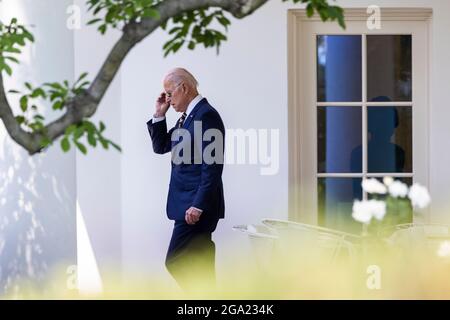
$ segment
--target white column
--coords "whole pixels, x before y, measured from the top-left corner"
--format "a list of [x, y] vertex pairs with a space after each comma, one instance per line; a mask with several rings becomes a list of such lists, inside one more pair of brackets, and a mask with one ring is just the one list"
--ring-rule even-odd
[[[76, 264], [76, 229], [75, 202], [76, 198], [75, 153], [71, 151], [66, 154], [62, 152], [57, 141], [53, 147], [41, 154], [31, 156], [11, 139], [1, 123], [0, 128], [0, 294], [17, 292], [18, 286], [14, 284], [15, 280], [31, 280], [33, 284], [45, 288], [49, 277], [60, 279], [52, 287], [59, 291], [66, 289], [66, 270], [68, 266]], [[7, 24], [12, 17], [17, 17], [20, 23], [25, 24], [35, 36], [37, 42], [28, 46], [20, 56], [20, 66], [14, 65], [13, 77], [5, 76], [5, 85], [7, 90], [12, 89], [24, 90], [23, 82], [27, 81], [37, 85], [50, 81], [73, 80], [73, 32], [66, 27], [66, 10], [72, 1], [66, 0], [1, 0], [0, 5], [0, 19]], [[49, 120], [55, 116], [49, 105], [40, 104], [44, 109], [43, 113]], [[19, 111], [17, 97], [8, 96], [16, 115]], [[52, 273], [58, 267], [56, 275]]]
[[[100, 272], [102, 276], [110, 272], [120, 272], [121, 262], [121, 162], [122, 154], [113, 148], [106, 150], [99, 145], [94, 149], [89, 146], [87, 156], [77, 150], [76, 163], [77, 193], [80, 212], [84, 219], [87, 234]], [[109, 52], [120, 35], [119, 31], [111, 29], [104, 35], [99, 34], [95, 25], [86, 26], [87, 22], [92, 19], [92, 12], [86, 13], [86, 0], [75, 0], [74, 4], [80, 8], [81, 16], [80, 29], [75, 30], [75, 74], [79, 75], [85, 72], [89, 72], [88, 79], [92, 81], [102, 65]], [[98, 125], [99, 121], [103, 121], [107, 127], [104, 133], [105, 137], [121, 145], [121, 79], [119, 71], [99, 106], [97, 113], [89, 120]], [[128, 105], [128, 112], [133, 112], [133, 106]], [[103, 284], [107, 287], [107, 281]]]

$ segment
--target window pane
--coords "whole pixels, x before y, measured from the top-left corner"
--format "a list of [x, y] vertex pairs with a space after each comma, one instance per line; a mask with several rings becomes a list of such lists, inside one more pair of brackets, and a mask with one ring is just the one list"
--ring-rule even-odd
[[368, 107], [368, 173], [412, 172], [412, 107]]
[[362, 88], [361, 43], [361, 36], [357, 35], [348, 35], [344, 36], [338, 35], [318, 35], [317, 40], [317, 98], [319, 102], [353, 102], [362, 100], [361, 93]]
[[351, 216], [353, 203], [354, 199], [362, 200], [361, 178], [318, 178], [318, 197], [319, 219], [319, 224], [322, 226], [353, 233], [360, 233], [361, 229], [361, 224], [355, 221]]
[[368, 90], [368, 101], [375, 101], [376, 98], [382, 96], [387, 97], [392, 101], [412, 101], [412, 42], [411, 35], [369, 35], [367, 38], [367, 58]]
[[317, 113], [318, 158], [318, 173], [349, 173], [362, 172], [362, 122], [361, 107], [318, 107]]

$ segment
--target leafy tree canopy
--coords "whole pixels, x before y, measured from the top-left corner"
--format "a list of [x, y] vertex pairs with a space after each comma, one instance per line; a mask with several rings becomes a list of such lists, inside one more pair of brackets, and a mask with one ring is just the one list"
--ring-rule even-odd
[[[183, 47], [193, 51], [199, 44], [205, 48], [215, 48], [218, 54], [222, 43], [227, 40], [226, 34], [231, 24], [231, 16], [240, 19], [247, 17], [264, 5], [269, 0], [87, 0], [88, 11], [92, 14], [92, 19], [86, 24], [96, 26], [100, 33], [104, 34], [110, 29], [118, 29], [122, 31], [122, 36], [115, 44], [92, 82], [87, 80], [88, 74], [83, 72], [73, 84], [68, 81], [47, 83], [36, 85], [26, 82], [22, 90], [12, 90], [5, 92], [3, 82], [3, 75], [13, 76], [13, 65], [19, 63], [19, 57], [23, 47], [35, 41], [32, 33], [14, 17], [8, 24], [0, 23], [0, 116], [9, 135], [32, 155], [46, 149], [61, 137], [60, 144], [63, 151], [67, 152], [73, 145], [83, 153], [87, 153], [86, 143], [92, 147], [99, 145], [107, 149], [111, 146], [120, 151], [120, 146], [103, 136], [106, 126], [101, 122], [97, 125], [88, 120], [96, 111], [99, 104], [122, 62], [133, 47], [157, 29], [162, 28], [167, 32], [169, 40], [162, 47], [165, 56], [176, 53]], [[316, 12], [323, 21], [337, 21], [341, 27], [345, 28], [344, 16], [342, 8], [330, 4], [330, 0], [281, 0], [285, 2], [306, 4], [307, 17], [312, 17]], [[44, 101], [49, 102], [55, 111], [62, 111], [62, 115], [54, 121], [46, 123], [45, 118], [39, 111], [38, 104]], [[19, 101], [21, 114], [14, 114], [6, 96], [13, 94], [20, 95]]]

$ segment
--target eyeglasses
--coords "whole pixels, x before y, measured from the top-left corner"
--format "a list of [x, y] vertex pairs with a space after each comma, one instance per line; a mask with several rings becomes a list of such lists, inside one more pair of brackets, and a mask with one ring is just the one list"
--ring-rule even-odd
[[173, 94], [176, 90], [177, 88], [183, 84], [183, 82], [182, 82], [177, 85], [175, 87], [172, 92], [166, 92], [166, 96], [169, 98], [171, 98]]

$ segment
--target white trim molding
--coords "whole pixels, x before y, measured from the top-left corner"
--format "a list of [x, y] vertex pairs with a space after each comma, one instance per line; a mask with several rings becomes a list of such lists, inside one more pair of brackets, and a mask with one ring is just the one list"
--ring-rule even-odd
[[[335, 34], [389, 34], [393, 32], [403, 34], [414, 34], [423, 44], [423, 49], [413, 59], [413, 67], [414, 79], [421, 81], [413, 81], [413, 91], [422, 93], [409, 102], [399, 102], [398, 106], [420, 106], [413, 122], [413, 144], [414, 148], [413, 153], [413, 173], [395, 174], [404, 177], [413, 177], [426, 186], [430, 186], [429, 144], [430, 71], [431, 47], [429, 42], [432, 37], [430, 23], [434, 11], [429, 8], [381, 8], [381, 20], [386, 22], [387, 29], [377, 30], [368, 30], [365, 23], [370, 15], [365, 8], [346, 8], [344, 13], [347, 24], [347, 30], [342, 30], [336, 22], [322, 23], [319, 16], [308, 18], [305, 9], [289, 9], [287, 13], [288, 75], [288, 111], [289, 175], [289, 219], [313, 224], [317, 223], [317, 205], [315, 205], [316, 196], [314, 191], [317, 187], [317, 164], [314, 160], [317, 152], [317, 148], [310, 135], [314, 134], [316, 128], [313, 115], [310, 109], [312, 101], [303, 98], [315, 92], [316, 75], [311, 71], [312, 66], [316, 64], [316, 58], [312, 51], [305, 49], [312, 44], [311, 35], [316, 33]], [[358, 106], [364, 105], [363, 112], [369, 106], [381, 106], [385, 103], [361, 101], [353, 104], [345, 103], [333, 103], [333, 105]], [[363, 129], [363, 141], [368, 140]], [[369, 174], [363, 170], [367, 176], [379, 176], [373, 174]], [[429, 219], [429, 214], [425, 214], [425, 220]], [[313, 105], [323, 105], [316, 101]], [[424, 134], [428, 135], [423, 139]]]
[[[390, 8], [383, 7], [385, 8], [380, 8], [381, 12], [381, 19], [385, 21], [424, 21], [430, 19], [434, 11], [430, 8], [400, 8], [396, 7]], [[344, 13], [345, 21], [365, 21], [371, 15], [367, 13], [367, 8], [344, 8]], [[305, 22], [311, 21], [312, 22], [321, 21], [320, 17], [316, 14], [310, 18], [308, 18], [305, 9], [289, 9], [289, 15], [292, 15], [301, 20]]]

